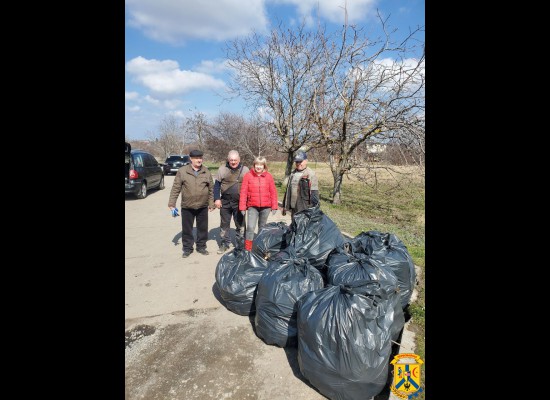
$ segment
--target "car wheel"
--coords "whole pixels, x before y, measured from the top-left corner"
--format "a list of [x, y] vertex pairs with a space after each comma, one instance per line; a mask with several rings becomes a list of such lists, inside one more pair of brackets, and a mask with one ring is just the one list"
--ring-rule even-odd
[[140, 189], [136, 195], [138, 199], [143, 199], [147, 197], [147, 186], [145, 182], [142, 182]]
[[164, 177], [165, 176], [161, 176], [161, 178], [158, 188], [159, 190], [163, 190], [165, 188]]

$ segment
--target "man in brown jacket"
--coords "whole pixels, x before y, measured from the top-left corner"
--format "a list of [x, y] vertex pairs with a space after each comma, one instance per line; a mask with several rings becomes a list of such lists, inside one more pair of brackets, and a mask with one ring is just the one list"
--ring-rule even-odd
[[181, 198], [180, 209], [182, 224], [182, 242], [183, 252], [182, 257], [186, 259], [193, 251], [194, 238], [192, 231], [195, 218], [197, 230], [196, 249], [198, 253], [205, 255], [209, 254], [206, 248], [206, 244], [208, 237], [208, 212], [215, 209], [213, 198], [213, 181], [211, 173], [207, 167], [203, 165], [203, 152], [199, 150], [192, 150], [189, 155], [192, 163], [182, 167], [177, 171], [169, 197], [168, 206], [171, 211], [176, 207], [176, 201], [181, 192]]

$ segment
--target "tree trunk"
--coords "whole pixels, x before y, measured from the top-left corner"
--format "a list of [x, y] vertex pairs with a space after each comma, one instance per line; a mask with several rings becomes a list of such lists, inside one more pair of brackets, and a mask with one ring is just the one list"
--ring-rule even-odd
[[343, 178], [343, 176], [340, 172], [340, 169], [336, 170], [338, 171], [333, 171], [333, 176], [334, 184], [333, 182], [332, 204], [340, 204], [341, 202], [341, 186]]
[[287, 154], [287, 158], [285, 172], [285, 177], [284, 182], [287, 182], [290, 175], [293, 169], [294, 163], [294, 159], [293, 154], [294, 153], [290, 152], [288, 153]]

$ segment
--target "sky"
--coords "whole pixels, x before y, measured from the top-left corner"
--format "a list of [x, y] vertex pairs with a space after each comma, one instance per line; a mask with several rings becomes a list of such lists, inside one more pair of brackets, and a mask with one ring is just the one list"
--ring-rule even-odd
[[340, 30], [344, 22], [344, 5], [348, 10], [348, 25], [356, 24], [371, 29], [377, 29], [379, 24], [376, 16], [377, 9], [384, 18], [389, 16], [388, 23], [402, 34], [425, 24], [425, 0], [125, 0], [125, 138], [129, 140], [144, 140], [157, 133], [162, 122], [167, 116], [173, 116], [179, 122], [199, 112], [210, 118], [222, 112], [241, 114], [246, 117], [251, 113], [240, 99], [227, 100], [226, 91], [230, 77], [224, 65], [224, 44], [228, 41], [247, 36], [254, 32], [266, 34], [278, 20], [291, 27], [303, 20], [314, 22], [318, 14], [329, 30]]

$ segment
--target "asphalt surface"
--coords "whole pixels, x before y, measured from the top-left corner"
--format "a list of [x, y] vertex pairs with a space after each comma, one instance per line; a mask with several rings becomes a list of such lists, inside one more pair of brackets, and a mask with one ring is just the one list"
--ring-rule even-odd
[[[300, 374], [296, 348], [282, 348], [266, 344], [255, 334], [253, 318], [236, 314], [226, 309], [216, 287], [215, 270], [221, 256], [217, 254], [219, 238], [219, 209], [209, 213], [209, 233], [207, 248], [210, 254], [206, 256], [194, 252], [186, 259], [181, 259], [181, 220], [171, 216], [167, 203], [174, 176], [165, 176], [165, 190], [150, 191], [147, 198], [138, 200], [126, 195], [125, 204], [125, 375], [126, 399], [230, 399], [311, 400], [326, 399]], [[403, 353], [414, 353], [414, 334], [408, 330], [406, 324], [398, 352]], [[290, 225], [290, 213], [283, 217], [280, 211], [274, 216], [270, 216], [268, 222], [284, 222]], [[386, 391], [376, 396], [376, 400], [398, 398]]]

